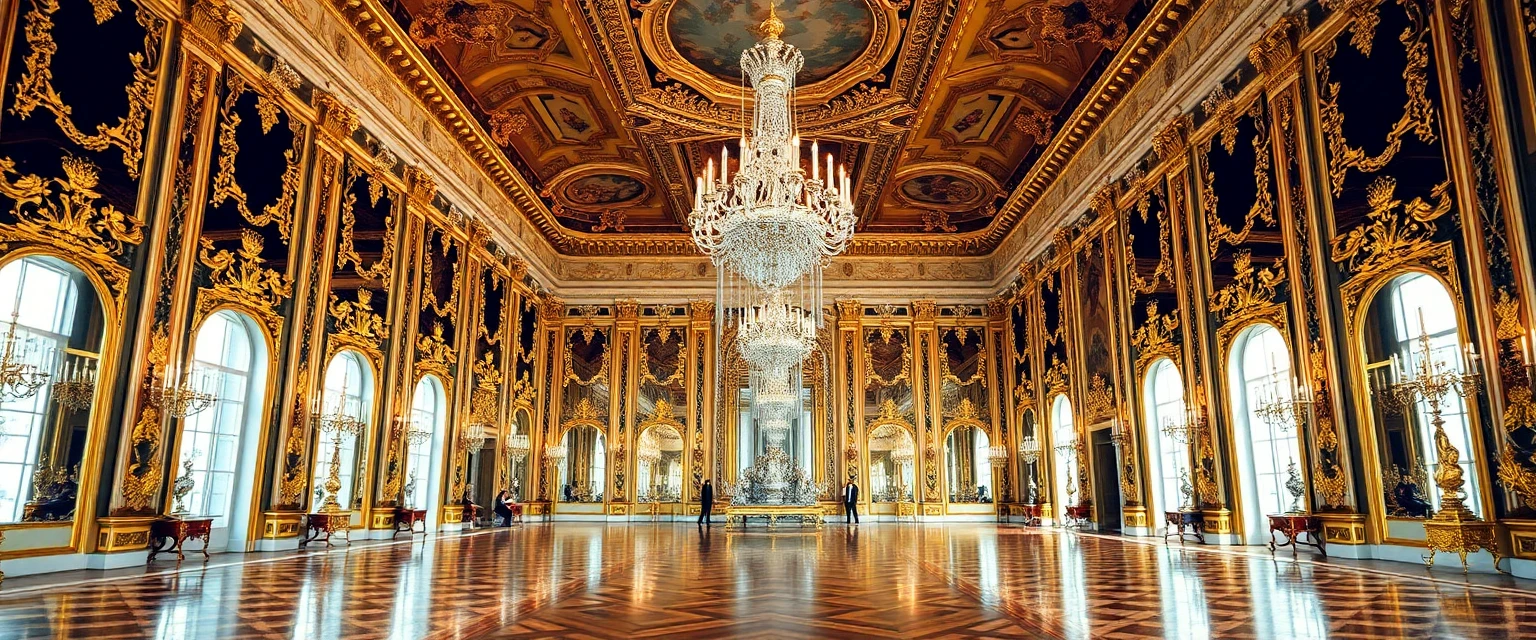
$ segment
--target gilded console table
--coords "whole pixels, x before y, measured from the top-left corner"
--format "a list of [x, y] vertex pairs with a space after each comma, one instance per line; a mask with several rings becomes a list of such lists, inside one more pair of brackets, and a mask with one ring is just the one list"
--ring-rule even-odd
[[333, 546], [331, 540], [332, 535], [338, 533], [345, 534], [344, 538], [350, 546], [350, 512], [345, 511], [337, 512], [323, 512], [308, 514], [306, 526], [306, 535], [299, 543], [299, 548], [305, 548], [309, 543], [318, 540], [323, 540], [328, 548]]
[[775, 528], [779, 521], [783, 519], [793, 518], [802, 526], [809, 522], [820, 528], [823, 523], [823, 513], [820, 505], [792, 505], [786, 506], [764, 505], [733, 505], [726, 508], [727, 526], [746, 527], [750, 518], [765, 518], [769, 529]]
[[150, 553], [146, 562], [152, 562], [158, 554], [175, 550], [178, 564], [184, 560], [184, 543], [188, 540], [201, 540], [203, 544], [201, 549], [205, 562], [210, 558], [207, 549], [211, 536], [213, 518], [188, 518], [168, 517], [153, 521], [150, 532], [151, 540]]

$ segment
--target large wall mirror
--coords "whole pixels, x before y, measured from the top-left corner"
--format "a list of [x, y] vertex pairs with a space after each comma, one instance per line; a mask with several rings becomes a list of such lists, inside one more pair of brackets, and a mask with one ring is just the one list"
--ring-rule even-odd
[[[1465, 371], [1456, 307], [1446, 287], [1435, 277], [1423, 272], [1409, 272], [1393, 278], [1372, 297], [1360, 334], [1371, 390], [1369, 398], [1375, 426], [1385, 513], [1389, 519], [1425, 519], [1441, 507], [1442, 494], [1432, 480], [1438, 460], [1431, 407], [1420, 396], [1409, 400], [1391, 392], [1393, 382], [1412, 376], [1425, 363], [1425, 343], [1432, 362], [1450, 372]], [[1440, 404], [1440, 416], [1448, 442], [1458, 450], [1466, 481], [1465, 506], [1483, 516], [1480, 479], [1475, 469], [1478, 450], [1473, 447], [1467, 404], [1458, 393], [1448, 393]], [[1388, 533], [1409, 534], [1412, 529]]]
[[104, 330], [101, 301], [84, 272], [61, 260], [35, 255], [11, 261], [0, 269], [0, 322], [4, 322], [6, 363], [26, 374], [0, 390], [0, 523], [73, 520], [78, 493], [79, 469], [85, 454]]
[[975, 425], [961, 425], [951, 430], [946, 440], [945, 459], [950, 503], [992, 503], [994, 499], [992, 471], [989, 457], [990, 440], [985, 429]]
[[606, 450], [604, 434], [599, 428], [589, 425], [576, 425], [567, 429], [561, 443], [565, 448], [565, 457], [559, 468], [559, 497], [562, 502], [575, 503], [603, 503], [606, 474]]
[[638, 468], [638, 497], [641, 502], [677, 503], [681, 501], [683, 474], [682, 460], [683, 440], [679, 431], [675, 426], [662, 424], [645, 428], [638, 437], [636, 448], [636, 457]]
[[[1044, 497], [1040, 493], [1038, 473], [1039, 473], [1039, 448], [1041, 443], [1037, 418], [1033, 407], [1027, 407], [1020, 413], [1020, 423], [1023, 436], [1020, 446], [1020, 460], [1022, 480], [1022, 501], [1027, 504], [1039, 504]], [[1032, 462], [1027, 459], [1031, 456], [1035, 457]]]
[[869, 475], [869, 497], [872, 502], [883, 503], [913, 502], [915, 442], [910, 430], [906, 426], [892, 422], [886, 422], [875, 426], [869, 433], [868, 446], [870, 460]]

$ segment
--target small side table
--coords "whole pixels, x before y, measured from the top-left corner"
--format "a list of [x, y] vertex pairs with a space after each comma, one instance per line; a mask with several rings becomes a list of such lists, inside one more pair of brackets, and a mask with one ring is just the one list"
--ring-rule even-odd
[[203, 544], [201, 550], [205, 563], [209, 557], [207, 549], [211, 539], [212, 518], [189, 518], [167, 517], [154, 521], [151, 525], [151, 548], [147, 562], [152, 562], [158, 554], [175, 550], [178, 564], [184, 560], [184, 543], [188, 540], [201, 540]]
[[416, 525], [421, 524], [420, 534], [427, 535], [427, 511], [422, 509], [395, 508], [395, 532], [392, 539], [398, 536], [399, 532], [408, 532], [413, 538], [416, 532]]
[[1200, 544], [1205, 544], [1203, 533], [1203, 513], [1199, 511], [1170, 511], [1165, 513], [1165, 546], [1168, 542], [1169, 537], [1176, 535], [1180, 538], [1181, 546], [1185, 545], [1188, 536], [1193, 536]]
[[1086, 504], [1079, 504], [1066, 507], [1064, 510], [1064, 518], [1066, 521], [1063, 525], [1079, 530], [1088, 522], [1090, 514], [1090, 506]]
[[334, 534], [339, 533], [345, 534], [344, 538], [350, 546], [350, 521], [351, 513], [347, 511], [338, 511], [333, 513], [328, 512], [312, 513], [307, 515], [307, 529], [305, 538], [300, 541], [299, 548], [305, 548], [309, 543], [318, 539], [324, 541], [327, 547], [333, 546], [331, 539]]
[[[1273, 556], [1278, 547], [1291, 546], [1293, 554], [1293, 558], [1297, 557], [1297, 547], [1303, 545], [1313, 547], [1326, 558], [1325, 541], [1322, 535], [1320, 518], [1305, 514], [1284, 514], [1282, 515], [1267, 515], [1271, 539], [1268, 546]], [[1275, 537], [1276, 532], [1286, 535], [1286, 540], [1277, 544]], [[1303, 541], [1298, 538], [1305, 533], [1309, 541]]]
[[1040, 505], [1034, 504], [1026, 504], [1022, 505], [1016, 505], [1012, 507], [1017, 509], [1019, 514], [1024, 518], [1023, 524], [1026, 526], [1033, 526], [1038, 527], [1041, 523], [1042, 509]]

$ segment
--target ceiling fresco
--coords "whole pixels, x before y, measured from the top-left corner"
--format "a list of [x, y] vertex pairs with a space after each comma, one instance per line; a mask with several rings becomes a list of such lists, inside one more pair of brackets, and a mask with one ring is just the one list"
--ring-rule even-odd
[[[654, 253], [693, 253], [686, 227], [695, 173], [726, 144], [734, 153], [745, 107], [750, 118], [750, 87], [744, 92], [737, 59], [768, 11], [767, 0], [385, 0], [384, 5], [542, 201], [554, 223], [541, 226], [559, 251], [576, 254], [621, 253], [642, 238]], [[1015, 221], [997, 213], [1042, 155], [1042, 151], [1149, 9], [1149, 0], [777, 0], [787, 41], [803, 49], [807, 65], [798, 78], [795, 109], [802, 135], [849, 166], [856, 177], [860, 235], [900, 243], [935, 238], [991, 238], [967, 244], [959, 253], [986, 253]]]

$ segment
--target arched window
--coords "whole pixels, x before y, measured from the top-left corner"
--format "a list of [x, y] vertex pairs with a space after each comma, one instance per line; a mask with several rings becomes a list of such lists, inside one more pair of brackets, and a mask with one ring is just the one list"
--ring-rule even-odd
[[242, 314], [223, 309], [208, 317], [197, 331], [192, 353], [191, 379], [195, 385], [204, 386], [218, 395], [218, 402], [208, 409], [192, 415], [183, 422], [180, 447], [181, 460], [191, 460], [192, 489], [185, 505], [195, 515], [214, 518], [214, 528], [229, 526], [240, 478], [238, 474], [246, 428], [259, 429], [253, 422], [260, 419], [265, 381], [253, 375], [256, 368], [257, 340], [253, 320]]
[[[1429, 335], [1431, 359], [1452, 371], [1465, 371], [1454, 303], [1444, 286], [1436, 279], [1422, 272], [1396, 277], [1389, 286], [1394, 337], [1388, 351], [1398, 359], [1403, 375], [1410, 376], [1417, 370], [1423, 357], [1421, 335]], [[1441, 417], [1447, 438], [1458, 451], [1465, 481], [1465, 505], [1474, 512], [1482, 515], [1480, 485], [1475, 465], [1477, 451], [1473, 446], [1467, 406], [1460, 393], [1446, 394], [1441, 403]], [[1418, 440], [1426, 469], [1437, 469], [1439, 461], [1433, 437], [1434, 429], [1428, 403], [1419, 397], [1414, 404], [1415, 421], [1419, 429]], [[1430, 481], [1428, 491], [1434, 511], [1440, 510], [1441, 490]]]
[[358, 419], [366, 426], [357, 434], [323, 433], [316, 452], [313, 479], [318, 505], [323, 499], [323, 486], [329, 477], [333, 454], [339, 450], [339, 478], [342, 486], [335, 497], [343, 509], [356, 509], [359, 505], [354, 484], [357, 468], [357, 452], [370, 431], [372, 407], [372, 369], [361, 355], [353, 351], [342, 351], [334, 356], [326, 368], [322, 398], [324, 415], [346, 415]]
[[[1056, 488], [1057, 514], [1064, 514], [1064, 509], [1077, 503], [1083, 496], [1076, 496], [1077, 472], [1076, 467], [1077, 457], [1074, 452], [1064, 449], [1056, 449], [1055, 480]], [[1064, 447], [1075, 442], [1075, 430], [1071, 405], [1065, 394], [1059, 394], [1054, 397], [1051, 408], [1053, 447]]]
[[1265, 515], [1283, 513], [1290, 509], [1291, 499], [1284, 487], [1288, 466], [1293, 462], [1300, 464], [1299, 448], [1294, 425], [1272, 423], [1262, 418], [1258, 411], [1266, 400], [1288, 400], [1291, 392], [1291, 360], [1285, 340], [1277, 328], [1267, 324], [1258, 324], [1243, 331], [1234, 342], [1229, 363], [1229, 382], [1232, 394], [1235, 442], [1247, 444], [1236, 447], [1241, 479], [1245, 526], [1250, 545], [1266, 541]]
[[423, 377], [415, 387], [411, 409], [413, 430], [420, 429], [429, 433], [431, 437], [409, 444], [407, 472], [405, 489], [407, 502], [415, 509], [428, 509], [435, 501], [437, 482], [433, 468], [434, 456], [441, 448], [445, 432], [446, 411], [443, 386], [436, 376], [429, 375]]
[[1184, 499], [1180, 492], [1180, 474], [1187, 472], [1189, 460], [1185, 446], [1166, 433], [1165, 426], [1172, 424], [1178, 424], [1184, 421], [1183, 383], [1178, 368], [1171, 359], [1161, 358], [1151, 364], [1146, 375], [1144, 386], [1145, 427], [1149, 461], [1155, 466], [1150, 470], [1157, 481], [1153, 489], [1154, 511], [1173, 511], [1183, 506]]
[[[12, 357], [50, 373], [54, 372], [73, 332], [79, 293], [72, 273], [79, 273], [65, 263], [49, 258], [30, 257], [10, 262], [0, 272], [0, 337], [14, 326], [16, 351]], [[30, 495], [33, 475], [43, 443], [45, 429], [53, 406], [50, 385], [45, 384], [36, 392], [24, 398], [0, 401], [0, 522], [16, 522], [22, 520], [24, 506]]]

